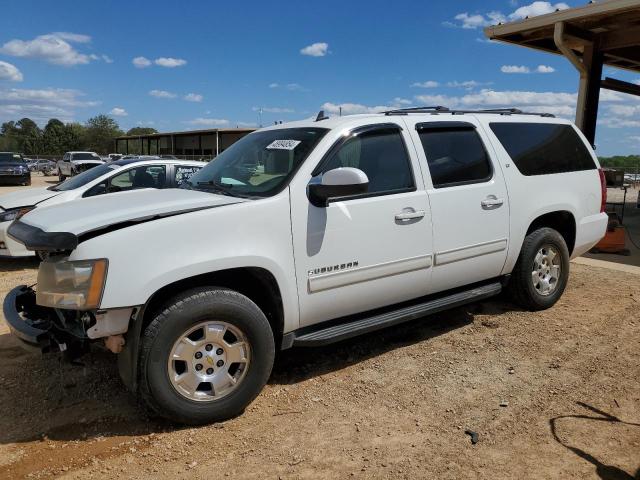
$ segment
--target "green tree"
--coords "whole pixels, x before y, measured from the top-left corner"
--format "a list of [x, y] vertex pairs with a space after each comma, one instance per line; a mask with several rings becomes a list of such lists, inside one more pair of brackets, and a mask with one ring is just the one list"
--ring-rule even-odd
[[54, 118], [49, 120], [43, 131], [42, 140], [42, 150], [48, 154], [61, 155], [66, 151], [65, 138], [65, 124], [59, 120]]
[[156, 129], [148, 127], [136, 127], [129, 129], [126, 133], [127, 136], [146, 135], [158, 133]]
[[95, 151], [101, 154], [106, 154], [114, 149], [114, 138], [123, 134], [115, 120], [105, 115], [101, 114], [91, 118], [86, 122], [85, 141], [85, 147], [90, 150]]

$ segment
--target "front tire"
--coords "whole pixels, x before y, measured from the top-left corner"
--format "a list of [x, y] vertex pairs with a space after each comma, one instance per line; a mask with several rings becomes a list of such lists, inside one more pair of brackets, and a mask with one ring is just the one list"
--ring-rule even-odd
[[556, 230], [546, 227], [534, 231], [526, 236], [518, 259], [511, 276], [508, 287], [509, 292], [516, 303], [529, 310], [536, 311], [547, 309], [554, 305], [562, 295], [568, 282], [570, 259], [570, 255], [565, 240]]
[[228, 289], [210, 287], [190, 290], [173, 299], [146, 327], [141, 343], [140, 360], [140, 393], [146, 404], [158, 414], [175, 422], [194, 425], [226, 420], [242, 413], [261, 391], [269, 378], [275, 357], [275, 342], [269, 322], [257, 305], [244, 295]]

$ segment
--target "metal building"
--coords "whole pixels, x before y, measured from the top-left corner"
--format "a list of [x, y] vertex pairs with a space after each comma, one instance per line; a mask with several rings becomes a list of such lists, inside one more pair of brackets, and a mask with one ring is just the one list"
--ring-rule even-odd
[[590, 142], [594, 144], [599, 100], [600, 88], [640, 96], [640, 86], [635, 84], [611, 78], [602, 79], [603, 64], [640, 73], [640, 0], [603, 0], [596, 2], [591, 2], [585, 6], [563, 10], [548, 14], [486, 28], [485, 33], [489, 39], [505, 42], [565, 56], [579, 72], [580, 79], [576, 115], [576, 123]]
[[256, 129], [240, 128], [231, 128], [227, 129], [213, 129], [189, 131], [147, 134], [149, 135], [124, 136], [115, 138], [115, 152], [123, 154], [166, 155], [205, 157], [213, 158], [244, 136], [254, 131]]

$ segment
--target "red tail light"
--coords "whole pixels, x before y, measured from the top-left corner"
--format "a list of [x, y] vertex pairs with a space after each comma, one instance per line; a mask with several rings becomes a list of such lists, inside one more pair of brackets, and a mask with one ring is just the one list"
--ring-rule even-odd
[[605, 175], [603, 170], [599, 168], [599, 172], [601, 187], [601, 206], [600, 211], [601, 213], [605, 212], [607, 197], [607, 188]]

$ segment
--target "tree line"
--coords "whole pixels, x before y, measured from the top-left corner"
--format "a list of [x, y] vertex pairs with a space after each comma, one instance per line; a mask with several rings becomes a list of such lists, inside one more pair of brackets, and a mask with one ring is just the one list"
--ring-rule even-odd
[[107, 115], [98, 115], [87, 120], [84, 124], [75, 122], [66, 123], [54, 118], [49, 120], [44, 128], [40, 128], [34, 121], [28, 118], [23, 118], [17, 121], [4, 122], [0, 127], [0, 151], [18, 152], [27, 155], [51, 155], [62, 156], [66, 151], [82, 150], [93, 151], [102, 155], [114, 152], [114, 139], [119, 136], [125, 135], [143, 135], [157, 132], [154, 128], [136, 127], [123, 132], [116, 121]]
[[626, 156], [598, 157], [602, 167], [621, 168], [625, 167], [629, 168], [633, 167], [640, 168], [640, 155], [628, 155]]

